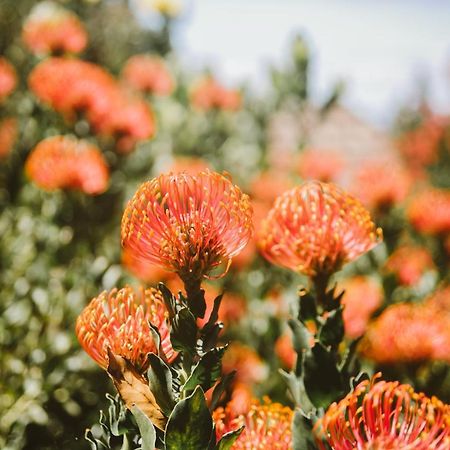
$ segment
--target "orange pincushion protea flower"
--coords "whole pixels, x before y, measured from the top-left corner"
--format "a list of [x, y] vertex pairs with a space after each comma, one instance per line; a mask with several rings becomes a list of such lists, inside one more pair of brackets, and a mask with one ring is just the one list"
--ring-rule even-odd
[[330, 275], [344, 264], [354, 260], [377, 245], [381, 239], [381, 229], [377, 229], [371, 219], [369, 213], [356, 198], [346, 193], [335, 185], [313, 181], [305, 183], [285, 193], [277, 199], [262, 226], [259, 245], [263, 255], [273, 263], [310, 276], [319, 274]]
[[109, 182], [109, 172], [108, 167], [99, 149], [95, 146], [85, 141], [66, 136], [55, 136], [43, 140], [38, 144], [28, 157], [25, 168], [27, 174], [41, 189], [52, 190], [61, 188], [78, 189], [88, 194], [100, 194], [106, 190]]
[[35, 54], [62, 53], [68, 52], [73, 53], [78, 53], [84, 50], [87, 44], [87, 34], [81, 22], [75, 14], [65, 9], [50, 1], [45, 1], [38, 4], [32, 11], [30, 15], [25, 22], [22, 33], [22, 39], [29, 49]]
[[153, 340], [149, 325], [149, 322], [158, 329], [161, 339], [162, 348], [169, 362], [175, 360], [176, 354], [171, 345], [168, 325], [166, 319], [168, 315], [160, 292], [153, 288], [145, 290], [141, 289], [137, 292], [128, 286], [120, 290], [114, 289], [108, 293], [106, 291], [94, 298], [82, 312], [76, 322], [76, 335], [81, 345], [91, 358], [104, 369], [107, 369], [109, 360], [108, 349], [115, 355], [126, 358], [142, 373], [147, 367], [147, 353], [158, 351]]
[[193, 176], [185, 173], [173, 174], [163, 174], [141, 185], [127, 206], [122, 219], [122, 245], [134, 252], [136, 257], [141, 258], [177, 273], [184, 280], [198, 280], [223, 262], [231, 259], [241, 251], [251, 237], [252, 229], [251, 218], [252, 212], [248, 197], [226, 177], [218, 173], [206, 171]]
[[[333, 403], [316, 426], [317, 433], [324, 436], [333, 450], [448, 450], [450, 446], [450, 407], [434, 397], [430, 399], [421, 393], [416, 393], [410, 385], [394, 382], [376, 381], [376, 376], [371, 383], [367, 380], [360, 383], [354, 390], [338, 403]], [[325, 448], [321, 441], [318, 446]]]
[[342, 171], [344, 164], [343, 158], [338, 152], [330, 150], [310, 148], [312, 149], [305, 149], [301, 154], [299, 158], [299, 173], [302, 178], [307, 179], [314, 179], [325, 182], [335, 181]]
[[134, 89], [159, 95], [168, 95], [174, 90], [174, 81], [163, 59], [157, 56], [143, 54], [132, 56], [126, 63], [122, 72], [122, 76], [126, 83]]
[[228, 89], [219, 84], [213, 77], [205, 77], [204, 79], [199, 81], [194, 87], [191, 92], [191, 102], [195, 108], [206, 111], [211, 109], [232, 110], [237, 110], [241, 105], [241, 98], [239, 92], [235, 90]]
[[360, 166], [356, 173], [356, 179], [352, 191], [359, 197], [363, 204], [372, 210], [382, 210], [385, 208], [389, 208], [403, 201], [409, 193], [412, 183], [411, 174], [395, 160], [371, 160]]
[[0, 158], [6, 157], [10, 152], [15, 142], [17, 137], [18, 131], [17, 119], [12, 117], [8, 117], [0, 121]]
[[0, 56], [0, 101], [8, 96], [13, 91], [16, 86], [17, 82], [17, 77], [16, 72], [13, 66], [4, 58]]
[[233, 450], [245, 450], [249, 449], [256, 450], [290, 450], [293, 448], [291, 428], [292, 424], [293, 410], [278, 403], [273, 403], [266, 399], [263, 405], [258, 402], [255, 399], [245, 414], [235, 415], [231, 408], [219, 408], [213, 412], [213, 417], [216, 427], [216, 434], [218, 439], [222, 437], [225, 433], [238, 429], [243, 426], [245, 426], [241, 434], [231, 448]]
[[388, 272], [395, 274], [401, 285], [412, 286], [418, 283], [426, 271], [436, 269], [430, 252], [425, 248], [407, 245], [407, 246], [400, 247], [389, 257], [385, 267]]
[[450, 190], [439, 189], [435, 188], [428, 188], [415, 196], [411, 201], [407, 211], [408, 218], [410, 222], [417, 231], [427, 234], [438, 234], [450, 232]]

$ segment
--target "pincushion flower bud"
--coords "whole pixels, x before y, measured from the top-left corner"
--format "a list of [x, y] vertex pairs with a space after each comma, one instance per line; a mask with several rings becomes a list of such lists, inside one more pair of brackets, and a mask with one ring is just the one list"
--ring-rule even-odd
[[293, 410], [278, 403], [273, 403], [266, 399], [264, 404], [254, 401], [245, 414], [235, 415], [231, 408], [219, 408], [214, 412], [213, 416], [216, 426], [216, 433], [218, 440], [226, 433], [237, 429], [245, 425], [245, 427], [235, 443], [231, 446], [231, 450], [263, 449], [272, 450], [290, 450], [293, 448], [291, 428], [292, 424]]
[[4, 58], [0, 56], [0, 101], [7, 97], [13, 91], [16, 86], [17, 82], [17, 77], [16, 72], [13, 66]]
[[[330, 406], [322, 419], [318, 422], [317, 430], [322, 433], [333, 450], [351, 450], [355, 449], [368, 450], [447, 450], [450, 446], [450, 407], [434, 397], [430, 399], [421, 393], [416, 393], [411, 386], [395, 382], [375, 381], [376, 377], [371, 383], [367, 380], [360, 383], [354, 390], [338, 403], [334, 403]], [[319, 448], [325, 448], [322, 442]]]
[[55, 136], [43, 140], [37, 145], [28, 157], [25, 167], [27, 175], [40, 187], [45, 190], [66, 189], [78, 189], [88, 194], [101, 194], [107, 189], [109, 180], [109, 169], [99, 149], [95, 146], [86, 141], [66, 136]]
[[79, 316], [76, 322], [76, 335], [83, 348], [94, 361], [106, 370], [109, 362], [108, 349], [115, 355], [125, 358], [132, 363], [139, 372], [143, 373], [147, 367], [147, 354], [151, 352], [157, 353], [157, 349], [149, 326], [149, 322], [158, 329], [161, 339], [161, 345], [167, 361], [172, 361], [177, 356], [171, 345], [168, 325], [166, 321], [168, 314], [160, 292], [154, 288], [136, 291], [128, 286], [120, 290], [114, 289], [109, 292], [105, 291], [89, 303]]
[[213, 109], [233, 111], [238, 110], [241, 105], [241, 96], [237, 90], [227, 89], [217, 82], [214, 78], [209, 76], [197, 82], [191, 92], [191, 102], [194, 107], [200, 110], [207, 111]]
[[24, 42], [31, 51], [36, 54], [45, 54], [57, 52], [65, 52], [78, 53], [84, 50], [87, 44], [87, 34], [81, 22], [75, 14], [50, 1], [43, 1], [34, 7], [30, 15], [25, 22], [22, 34], [22, 38]]
[[340, 269], [343, 264], [354, 260], [374, 247], [380, 242], [382, 235], [381, 229], [377, 229], [371, 219], [369, 213], [357, 199], [332, 184], [314, 181], [305, 183], [285, 193], [279, 197], [263, 223], [259, 243], [263, 255], [274, 264], [314, 277], [319, 274], [327, 276]]
[[199, 280], [220, 264], [228, 262], [243, 249], [251, 236], [252, 230], [251, 218], [252, 212], [248, 197], [225, 176], [218, 173], [206, 171], [193, 176], [186, 173], [172, 174], [163, 174], [141, 185], [126, 207], [122, 221], [122, 243], [125, 249], [130, 249], [137, 257], [151, 262], [168, 270], [175, 271], [185, 283]]

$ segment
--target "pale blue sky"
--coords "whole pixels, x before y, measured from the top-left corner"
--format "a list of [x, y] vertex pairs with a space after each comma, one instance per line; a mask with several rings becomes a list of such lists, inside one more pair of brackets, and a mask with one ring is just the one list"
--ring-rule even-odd
[[178, 32], [177, 44], [184, 61], [192, 67], [201, 67], [206, 64], [215, 68], [223, 79], [231, 83], [249, 79], [257, 89], [264, 89], [267, 73], [265, 68], [269, 62], [282, 63], [287, 54], [288, 44], [297, 31], [303, 31], [313, 50], [312, 83], [313, 99], [321, 100], [334, 80], [343, 79], [349, 85], [343, 101], [357, 114], [380, 126], [389, 124], [399, 105], [414, 99], [418, 80], [426, 78], [430, 81], [429, 99], [437, 111], [450, 113], [450, 0], [194, 0]]

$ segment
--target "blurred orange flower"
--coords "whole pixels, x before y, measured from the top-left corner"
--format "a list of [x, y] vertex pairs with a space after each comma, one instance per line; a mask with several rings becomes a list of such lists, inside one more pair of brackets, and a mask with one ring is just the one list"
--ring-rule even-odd
[[435, 266], [431, 255], [427, 248], [421, 247], [406, 245], [396, 249], [386, 263], [385, 268], [387, 272], [395, 274], [399, 283], [406, 286], [412, 286], [418, 283], [427, 271], [435, 269]]
[[137, 90], [158, 95], [170, 95], [174, 89], [174, 81], [163, 59], [158, 56], [146, 54], [135, 55], [128, 59], [122, 71], [122, 77], [128, 85]]
[[64, 53], [68, 52], [73, 53], [78, 53], [84, 50], [87, 44], [87, 34], [82, 23], [75, 14], [50, 1], [45, 1], [38, 4], [32, 9], [31, 13], [24, 23], [22, 34], [22, 38], [27, 47], [35, 54]]
[[29, 178], [33, 180], [41, 189], [52, 190], [61, 188], [78, 189], [88, 194], [101, 194], [107, 189], [109, 181], [109, 169], [99, 149], [95, 146], [86, 141], [67, 136], [54, 136], [45, 139], [39, 143], [29, 155], [25, 166], [25, 170]]
[[234, 111], [240, 108], [241, 104], [241, 97], [238, 91], [225, 88], [221, 85], [212, 77], [208, 76], [198, 81], [192, 89], [190, 97], [192, 105], [197, 109], [206, 111], [211, 109], [228, 110]]
[[11, 63], [4, 58], [0, 56], [0, 101], [6, 98], [15, 89], [17, 82], [17, 77], [16, 72], [14, 68]]
[[299, 155], [299, 166], [298, 168], [300, 176], [304, 179], [313, 179], [326, 182], [336, 181], [341, 172], [344, 167], [344, 160], [341, 154], [336, 151], [323, 149], [307, 148]]
[[370, 217], [369, 213], [358, 200], [335, 185], [313, 181], [305, 183], [287, 192], [279, 197], [263, 223], [259, 243], [262, 254], [271, 262], [286, 268], [312, 276], [319, 274], [330, 275], [341, 268], [343, 264], [354, 260], [374, 247], [381, 241], [382, 231], [376, 228]]
[[[354, 390], [338, 403], [333, 403], [316, 425], [316, 432], [327, 440], [333, 450], [368, 449], [399, 450], [403, 449], [426, 450], [448, 450], [450, 443], [450, 407], [434, 397], [430, 399], [421, 393], [416, 393], [410, 385], [395, 382], [376, 381], [376, 376], [371, 382], [367, 380], [360, 383]], [[320, 442], [318, 447], [325, 449], [324, 443]]]
[[371, 316], [382, 303], [383, 299], [383, 292], [380, 284], [370, 277], [360, 276], [356, 276], [343, 281], [340, 285], [345, 291], [342, 301], [344, 306], [343, 317], [345, 329], [345, 334], [352, 339], [356, 339], [364, 333]]
[[238, 429], [243, 426], [246, 426], [236, 441], [231, 447], [232, 450], [264, 449], [271, 450], [290, 450], [293, 448], [292, 437], [292, 424], [293, 412], [290, 408], [266, 399], [262, 405], [258, 401], [254, 400], [245, 413], [237, 415], [229, 408], [219, 408], [213, 412], [213, 417], [216, 427], [216, 435], [218, 439], [228, 432]]
[[441, 189], [429, 187], [416, 195], [412, 198], [407, 210], [407, 215], [410, 222], [417, 231], [427, 234], [437, 234], [450, 232], [450, 190]]
[[289, 176], [285, 172], [273, 170], [268, 170], [260, 173], [257, 177], [253, 179], [250, 185], [250, 195], [253, 200], [260, 201], [271, 207], [277, 197], [281, 195], [293, 187], [293, 183], [290, 181]]
[[412, 183], [412, 179], [410, 173], [395, 160], [380, 159], [368, 161], [357, 168], [355, 179], [352, 190], [362, 202], [366, 206], [372, 210], [377, 211], [383, 210], [391, 207], [403, 201], [409, 193]]
[[17, 119], [12, 117], [7, 117], [0, 121], [0, 159], [6, 157], [10, 152], [17, 138], [18, 132], [18, 128]]
[[252, 212], [248, 197], [225, 176], [218, 173], [206, 171], [195, 175], [183, 173], [173, 174], [163, 174], [141, 185], [126, 207], [122, 221], [122, 245], [134, 252], [135, 256], [177, 273], [184, 280], [198, 280], [223, 263], [229, 261], [244, 248], [252, 234], [252, 225], [251, 220]]
[[88, 304], [77, 319], [76, 324], [76, 335], [81, 345], [91, 358], [105, 370], [108, 366], [108, 349], [115, 355], [128, 359], [141, 374], [147, 369], [147, 353], [158, 351], [153, 340], [149, 325], [149, 322], [158, 329], [161, 339], [162, 348], [168, 361], [174, 361], [176, 354], [171, 345], [168, 325], [166, 319], [168, 315], [160, 292], [153, 288], [145, 290], [141, 289], [137, 291], [128, 286], [120, 290], [114, 289], [109, 292], [105, 291]]
[[293, 346], [292, 335], [290, 331], [287, 331], [279, 337], [275, 343], [275, 352], [280, 360], [283, 366], [284, 367], [289, 370], [292, 370], [297, 360], [297, 354]]

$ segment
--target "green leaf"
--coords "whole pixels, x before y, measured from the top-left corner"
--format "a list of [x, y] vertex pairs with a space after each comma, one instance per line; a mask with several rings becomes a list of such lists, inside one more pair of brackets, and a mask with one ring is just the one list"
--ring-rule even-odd
[[305, 354], [304, 367], [304, 384], [308, 396], [316, 407], [322, 407], [326, 408], [343, 393], [343, 387], [340, 373], [337, 367], [332, 353], [328, 352], [322, 344], [318, 343], [310, 350], [312, 351]]
[[301, 292], [299, 299], [299, 312], [298, 316], [299, 320], [304, 321], [311, 320], [315, 320], [317, 313], [316, 303], [315, 299], [310, 292]]
[[294, 414], [293, 425], [293, 450], [316, 450], [317, 446], [316, 446], [314, 437], [312, 429], [313, 429], [313, 422], [312, 418], [314, 415], [314, 413], [306, 414], [300, 409], [296, 409]]
[[208, 448], [209, 443], [213, 427], [213, 422], [211, 414], [207, 406], [202, 388], [197, 387], [192, 395], [180, 401], [175, 407], [170, 417], [166, 427], [165, 438], [165, 450], [199, 450]]
[[149, 364], [149, 368], [147, 373], [149, 382], [150, 389], [154, 395], [157, 403], [165, 415], [169, 416], [175, 404], [172, 388], [172, 374], [170, 369], [161, 358], [151, 352], [148, 356]]
[[221, 361], [227, 346], [214, 348], [202, 356], [198, 363], [194, 367], [190, 375], [182, 389], [185, 392], [189, 392], [195, 389], [197, 385], [201, 386], [204, 391], [206, 391], [213, 386], [213, 385], [220, 376], [222, 366]]
[[209, 405], [211, 411], [215, 410], [216, 407], [219, 402], [222, 395], [225, 391], [235, 376], [237, 371], [233, 369], [233, 371], [227, 374], [222, 376], [220, 380], [214, 388], [212, 394], [211, 398], [210, 407]]
[[141, 409], [136, 406], [132, 406], [130, 409], [135, 419], [139, 429], [142, 438], [141, 449], [144, 450], [154, 450], [156, 441], [156, 432], [154, 427], [152, 423], [148, 417], [144, 413]]
[[217, 445], [217, 450], [230, 450], [242, 432], [244, 430], [245, 426], [243, 426], [238, 429], [227, 433], [222, 436]]
[[221, 294], [214, 299], [214, 305], [207, 323], [205, 325], [202, 330], [202, 334], [207, 334], [214, 326], [218, 320], [218, 316], [219, 310], [223, 296], [223, 294]]
[[293, 344], [294, 348], [299, 355], [306, 351], [310, 349], [310, 344], [312, 335], [311, 334], [303, 323], [298, 320], [293, 319], [289, 319], [288, 323], [293, 333]]
[[319, 332], [319, 341], [325, 346], [330, 346], [336, 349], [342, 340], [344, 336], [344, 324], [342, 316], [343, 310], [343, 305], [342, 305], [328, 313], [327, 317]]
[[193, 356], [196, 354], [197, 330], [197, 325], [194, 317], [187, 307], [183, 307], [174, 317], [171, 323], [172, 327], [170, 335], [173, 348], [177, 351], [186, 352]]
[[171, 320], [174, 318], [177, 311], [178, 307], [176, 300], [176, 299], [171, 292], [163, 283], [159, 283], [158, 285], [158, 289], [161, 293], [163, 297], [164, 302], [169, 314], [169, 319]]
[[296, 374], [292, 372], [287, 372], [281, 369], [280, 368], [280, 373], [284, 380], [297, 406], [301, 406], [304, 411], [308, 412], [314, 408], [314, 406], [308, 396], [305, 389], [302, 376], [296, 376]]

